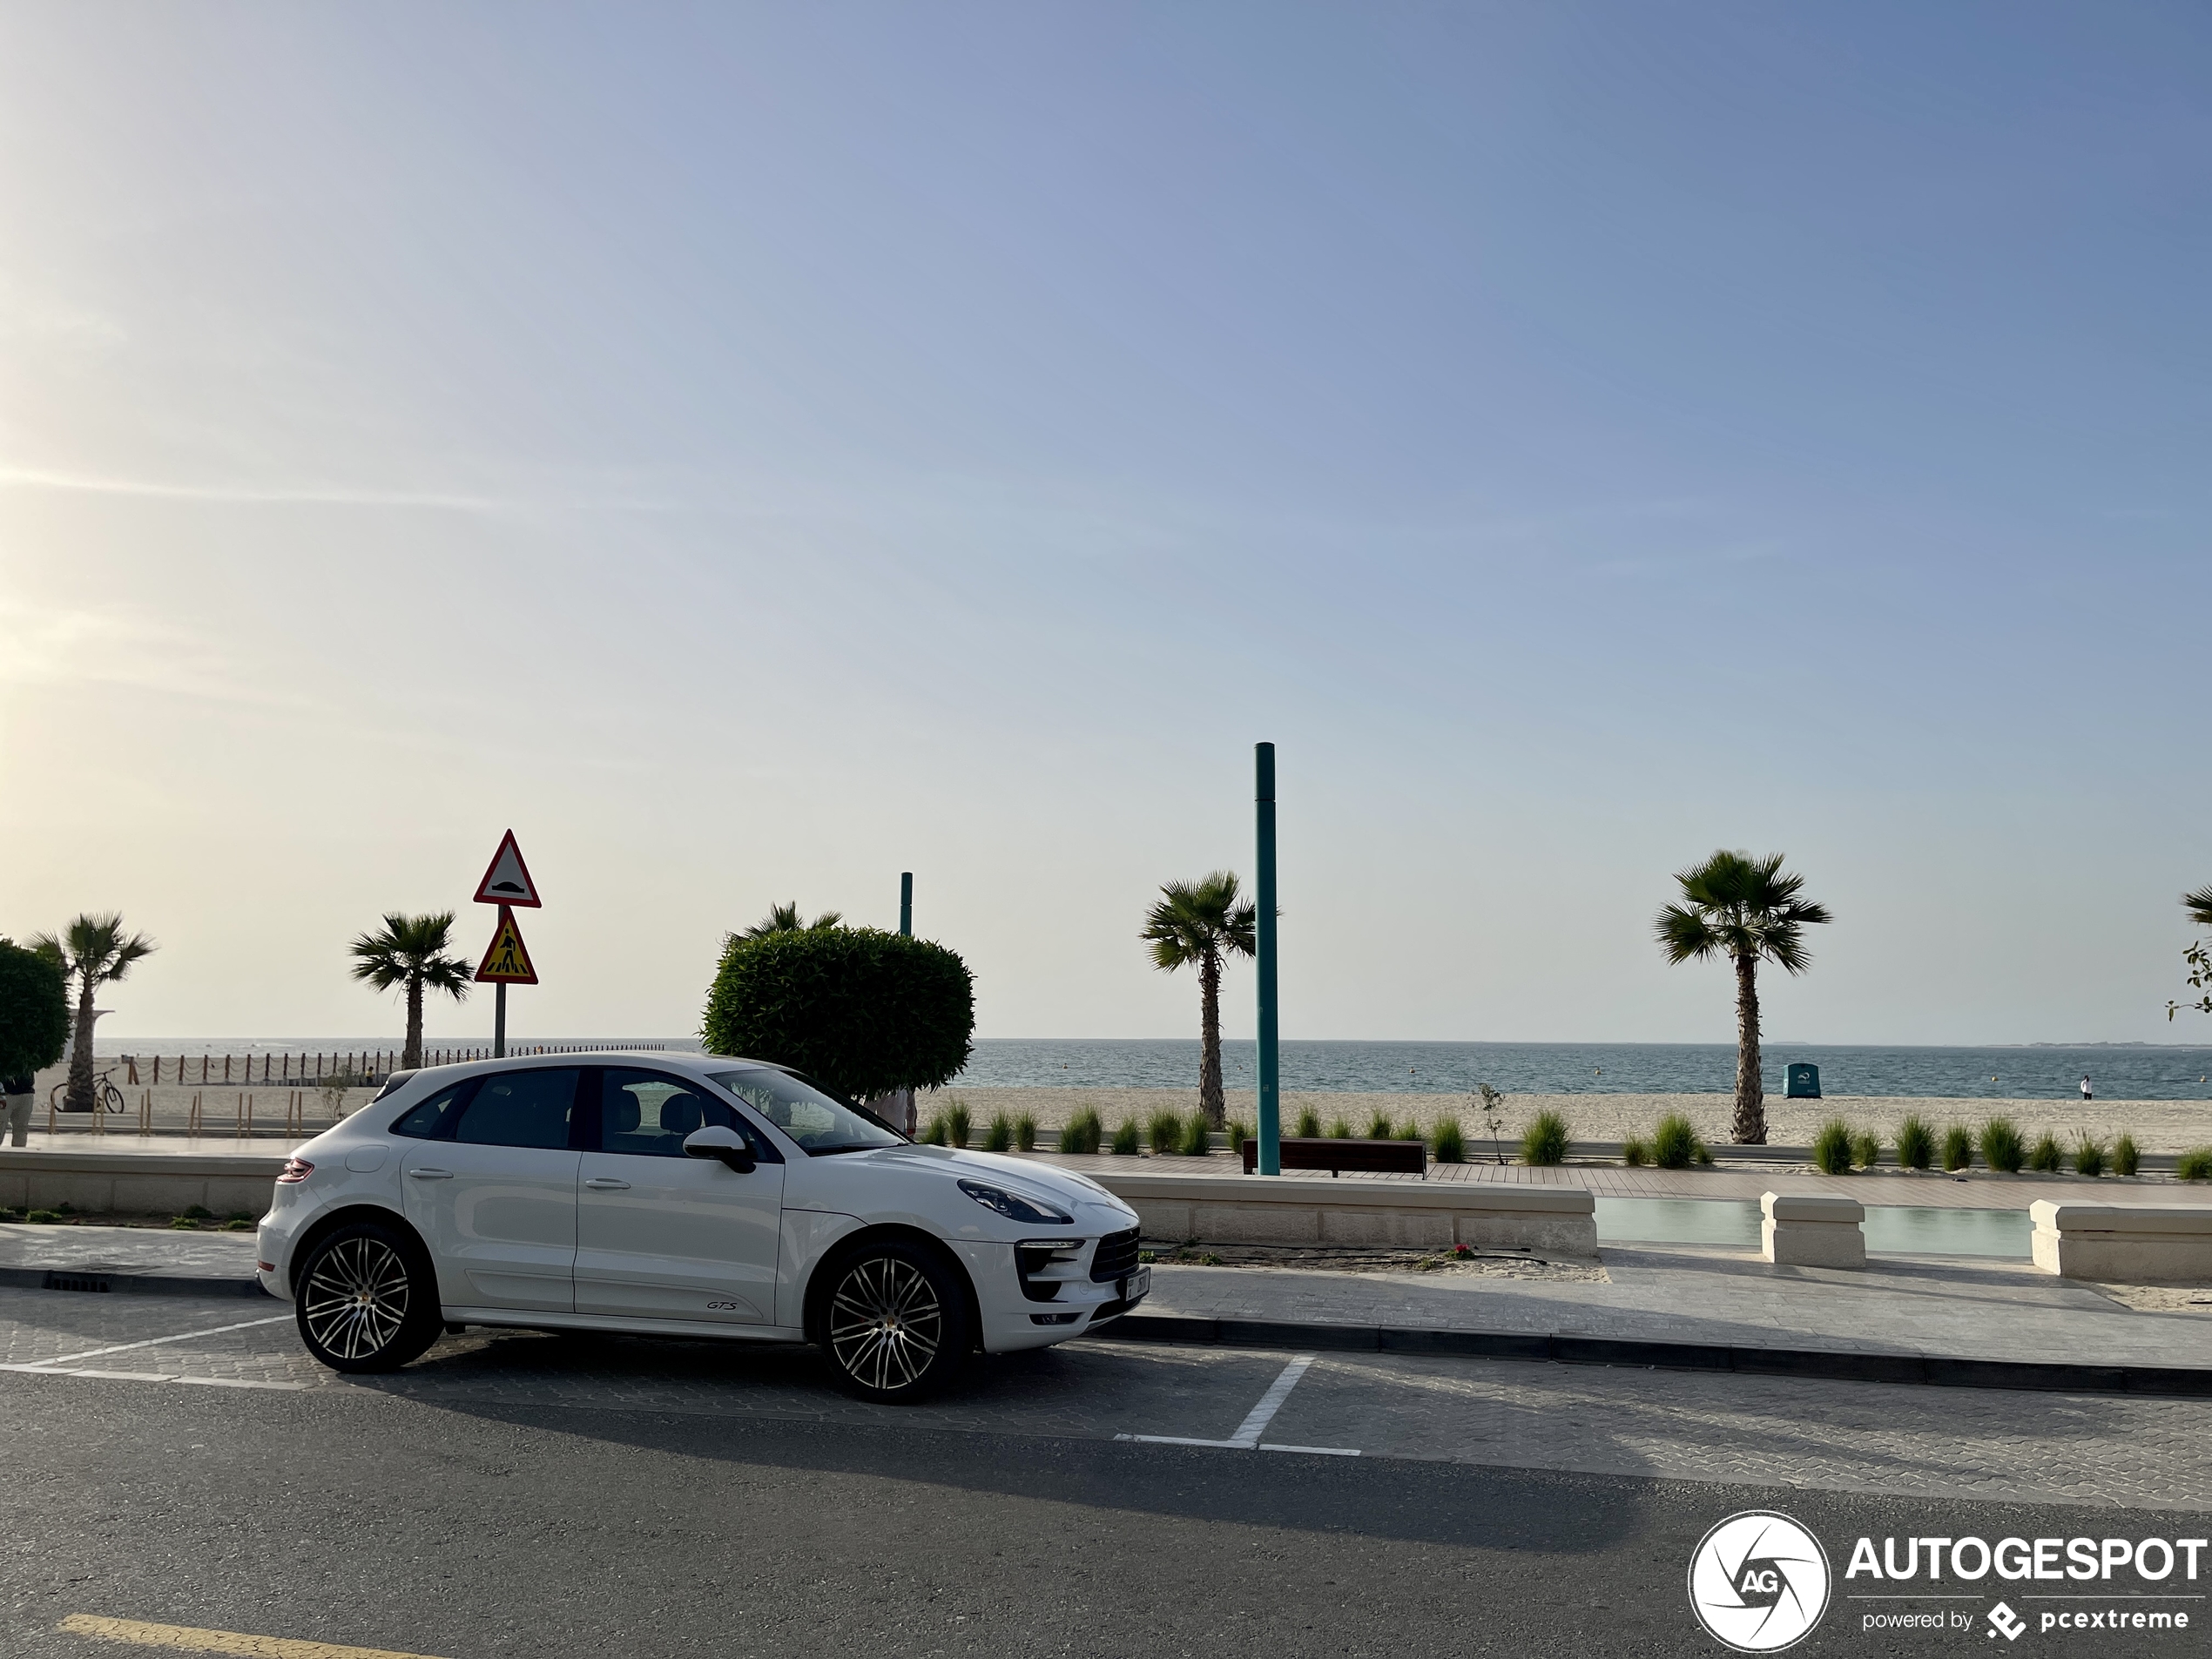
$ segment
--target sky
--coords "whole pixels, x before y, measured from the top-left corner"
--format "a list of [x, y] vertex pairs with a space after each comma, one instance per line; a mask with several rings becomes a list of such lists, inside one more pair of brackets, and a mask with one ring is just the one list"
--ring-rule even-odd
[[[1152, 970], [1136, 934], [1162, 881], [1252, 866], [1252, 744], [1278, 745], [1284, 1035], [1305, 1038], [1727, 1042], [1734, 1035], [1727, 968], [1665, 966], [1650, 934], [1676, 872], [1719, 846], [1782, 853], [1834, 913], [1801, 980], [1769, 974], [1768, 1036], [1830, 1043], [2212, 1040], [2212, 1018], [2166, 1019], [2191, 933], [2178, 895], [2212, 880], [2204, 618], [2212, 612], [2212, 17], [2194, 4], [1506, 4], [175, 5], [24, 2], [0, 10], [0, 933], [114, 908], [161, 948], [105, 996], [102, 1038], [387, 1032], [400, 1011], [347, 977], [345, 942], [388, 912], [454, 908], [470, 957], [492, 933], [470, 893], [510, 826], [546, 899], [522, 924], [543, 983], [512, 994], [516, 1035], [694, 1032], [721, 936], [785, 900], [893, 927], [901, 870], [915, 873], [917, 927], [974, 969], [981, 1037], [1192, 1035], [1196, 985]], [[434, 1035], [487, 1033], [483, 995], [431, 1009]], [[1252, 974], [1229, 974], [1227, 1030], [1251, 1031]]]

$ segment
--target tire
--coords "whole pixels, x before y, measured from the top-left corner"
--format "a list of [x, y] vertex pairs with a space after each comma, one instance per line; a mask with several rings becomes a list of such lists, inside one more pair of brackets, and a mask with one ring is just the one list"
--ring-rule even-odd
[[921, 1400], [942, 1388], [961, 1369], [973, 1344], [974, 1331], [960, 1271], [938, 1252], [919, 1244], [894, 1239], [861, 1247], [833, 1261], [826, 1268], [821, 1326], [823, 1346], [841, 1387], [859, 1398], [880, 1403], [907, 1404]]
[[317, 1243], [295, 1285], [296, 1322], [303, 1342], [315, 1360], [342, 1373], [394, 1371], [421, 1355], [444, 1328], [434, 1268], [418, 1241], [390, 1226], [369, 1221], [341, 1225]]

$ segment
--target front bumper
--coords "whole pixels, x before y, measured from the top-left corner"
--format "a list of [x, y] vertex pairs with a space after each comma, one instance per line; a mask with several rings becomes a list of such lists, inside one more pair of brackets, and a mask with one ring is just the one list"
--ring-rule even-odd
[[1087, 1276], [1096, 1240], [1087, 1240], [1074, 1272], [1055, 1276], [1049, 1300], [1031, 1292], [1044, 1289], [1043, 1274], [1024, 1275], [1016, 1264], [1017, 1244], [958, 1242], [952, 1246], [962, 1259], [976, 1291], [983, 1349], [995, 1353], [1048, 1346], [1091, 1331], [1135, 1307], [1143, 1296], [1123, 1298], [1124, 1276], [1100, 1283]]

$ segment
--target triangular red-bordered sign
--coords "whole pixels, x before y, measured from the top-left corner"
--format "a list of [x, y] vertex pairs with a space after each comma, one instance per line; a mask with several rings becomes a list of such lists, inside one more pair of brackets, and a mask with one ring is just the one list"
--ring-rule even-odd
[[542, 907], [542, 903], [521, 854], [511, 828], [505, 834], [475, 894], [473, 901], [522, 907]]
[[539, 982], [515, 919], [508, 907], [501, 906], [496, 934], [475, 976], [478, 981], [531, 984]]

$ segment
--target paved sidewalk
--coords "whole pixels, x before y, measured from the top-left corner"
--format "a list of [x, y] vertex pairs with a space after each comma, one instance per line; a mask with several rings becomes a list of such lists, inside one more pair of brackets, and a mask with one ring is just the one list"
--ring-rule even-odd
[[115, 1289], [162, 1289], [164, 1285], [133, 1281], [171, 1281], [176, 1288], [255, 1290], [255, 1233], [200, 1232], [119, 1227], [19, 1224], [0, 1225], [0, 1281], [37, 1285], [49, 1272], [125, 1281]]

